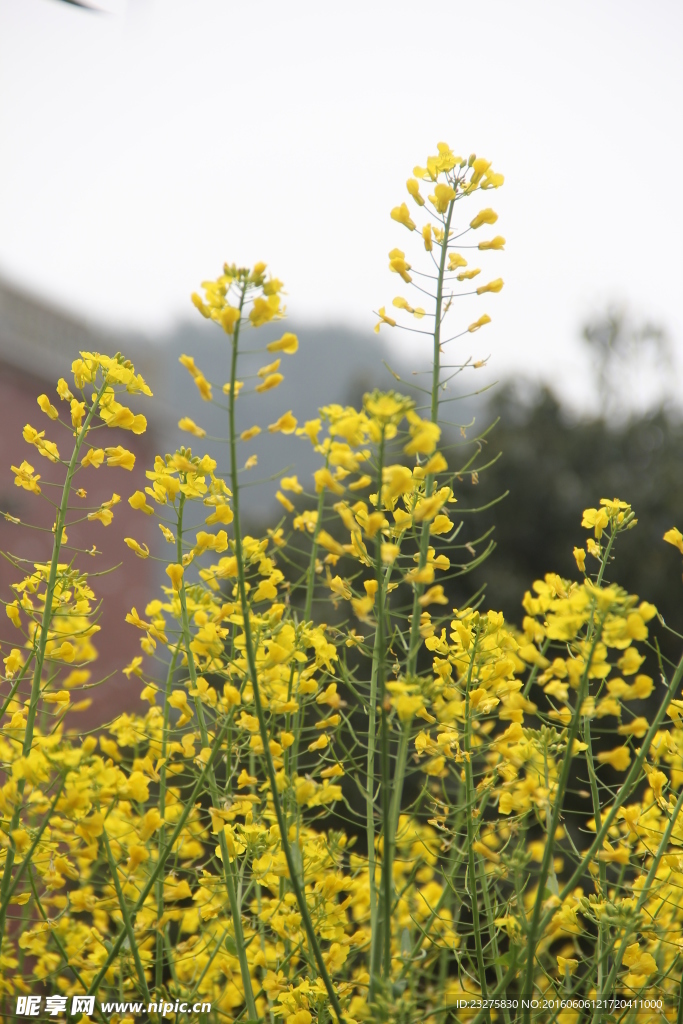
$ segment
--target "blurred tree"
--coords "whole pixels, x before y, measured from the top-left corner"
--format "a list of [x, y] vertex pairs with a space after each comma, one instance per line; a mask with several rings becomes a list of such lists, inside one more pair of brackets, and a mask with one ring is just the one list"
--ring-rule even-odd
[[680, 630], [683, 625], [680, 557], [662, 541], [663, 533], [673, 525], [683, 526], [683, 474], [682, 469], [683, 423], [678, 412], [662, 409], [615, 424], [607, 417], [573, 420], [552, 390], [522, 381], [502, 386], [492, 398], [490, 413], [501, 418], [486, 440], [491, 456], [501, 451], [503, 456], [481, 477], [476, 489], [465, 483], [460, 505], [483, 505], [507, 490], [509, 496], [476, 519], [480, 530], [482, 517], [495, 527], [496, 550], [477, 571], [457, 583], [458, 601], [486, 583], [485, 604], [502, 610], [514, 622], [523, 616], [520, 600], [532, 581], [551, 571], [575, 578], [577, 571], [572, 552], [574, 545], [585, 547], [587, 533], [580, 525], [583, 508], [596, 506], [601, 498], [616, 496], [631, 503], [640, 521], [637, 528], [620, 539], [614, 579], [631, 591], [656, 604], [670, 625]]
[[588, 322], [582, 332], [582, 339], [588, 348], [595, 375], [595, 383], [601, 407], [606, 415], [623, 415], [633, 408], [634, 393], [649, 388], [660, 399], [669, 394], [672, 355], [669, 337], [661, 325], [648, 321], [637, 325], [624, 309], [611, 308]]

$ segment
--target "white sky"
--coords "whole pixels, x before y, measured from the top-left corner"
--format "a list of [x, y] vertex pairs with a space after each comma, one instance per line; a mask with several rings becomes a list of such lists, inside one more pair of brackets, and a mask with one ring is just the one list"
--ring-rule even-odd
[[486, 155], [507, 178], [504, 188], [485, 197], [501, 214], [495, 230], [508, 238], [507, 252], [490, 255], [491, 276], [503, 275], [506, 289], [476, 307], [493, 315], [494, 323], [471, 339], [474, 356], [491, 354], [496, 374], [513, 370], [550, 377], [577, 399], [584, 385], [584, 365], [576, 340], [582, 318], [611, 301], [626, 302], [635, 315], [660, 320], [683, 347], [682, 276], [681, 127], [683, 5], [676, 0], [489, 0], [485, 3], [346, 0], [340, 4], [261, 0], [98, 0], [113, 13], [99, 16], [53, 0], [0, 0], [0, 274], [107, 325], [159, 332], [190, 312], [187, 295], [206, 277], [216, 276], [225, 260], [247, 263], [263, 258], [287, 286], [290, 318], [299, 322], [333, 320], [367, 328], [376, 322], [371, 311], [402, 291], [387, 269], [387, 250], [418, 241], [389, 219], [390, 207], [406, 199], [404, 181], [442, 138], [460, 152]]

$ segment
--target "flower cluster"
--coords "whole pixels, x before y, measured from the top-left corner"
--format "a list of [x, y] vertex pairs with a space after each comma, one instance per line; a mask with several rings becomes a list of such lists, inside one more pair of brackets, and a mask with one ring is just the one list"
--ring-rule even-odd
[[[161, 562], [161, 592], [125, 616], [141, 647], [124, 672], [139, 682], [141, 706], [84, 739], [63, 727], [75, 691], [90, 685], [99, 610], [92, 579], [65, 550], [77, 474], [89, 466], [131, 468], [135, 457], [123, 446], [94, 446], [92, 430], [145, 430], [146, 420], [122, 401], [125, 393], [149, 395], [149, 388], [124, 358], [85, 353], [73, 365], [74, 391], [61, 379], [56, 390], [69, 419], [43, 394], [39, 409], [75, 439], [67, 461], [52, 438], [27, 424], [24, 439], [65, 472], [50, 563], [14, 562], [18, 578], [4, 606], [17, 643], [3, 644], [3, 706], [0, 732], [2, 843], [0, 994], [8, 1020], [17, 996], [36, 990], [155, 1002], [210, 1002], [212, 1020], [302, 1023], [491, 1020], [476, 999], [515, 1001], [536, 1020], [574, 1022], [579, 1012], [552, 1009], [581, 999], [675, 997], [681, 965], [683, 841], [683, 663], [667, 665], [652, 638], [657, 609], [608, 580], [619, 536], [637, 523], [627, 502], [611, 498], [584, 512], [585, 545], [574, 549], [578, 579], [548, 574], [524, 595], [519, 627], [476, 600], [458, 608], [452, 583], [488, 555], [491, 541], [460, 542], [461, 514], [478, 471], [471, 448], [455, 446], [441, 417], [443, 324], [459, 281], [471, 280], [451, 226], [455, 203], [503, 182], [484, 159], [461, 160], [444, 143], [408, 183], [409, 196], [438, 220], [420, 233], [435, 270], [430, 310], [394, 300], [402, 313], [430, 322], [434, 360], [431, 392], [368, 391], [361, 406], [321, 405], [318, 417], [300, 424], [293, 411], [273, 406], [284, 360], [299, 350], [292, 332], [266, 345], [265, 364], [251, 377], [240, 362], [255, 329], [282, 316], [282, 283], [255, 268], [226, 267], [193, 303], [225, 331], [231, 376], [211, 381], [188, 354], [180, 358], [203, 399], [225, 409], [227, 465], [202, 452], [203, 427], [184, 415], [178, 423], [194, 443], [155, 457], [142, 488], [76, 514], [108, 525], [125, 499], [144, 525], [156, 521], [158, 546], [124, 538], [137, 557]], [[319, 461], [310, 479], [282, 475], [273, 493], [282, 517], [259, 537], [247, 532], [240, 511], [242, 443], [265, 429], [310, 443]], [[239, 434], [235, 406], [251, 390], [262, 404], [261, 420]], [[27, 460], [12, 468], [17, 486], [44, 500], [42, 475]], [[414, 268], [394, 249], [390, 268], [409, 282]], [[405, 204], [391, 211], [393, 220], [417, 230]], [[471, 218], [469, 231], [497, 219], [487, 208]], [[681, 533], [673, 528], [664, 538], [683, 551]], [[477, 248], [499, 250], [505, 241], [497, 235]], [[499, 292], [498, 278], [477, 291]], [[658, 700], [651, 664], [658, 657]]]

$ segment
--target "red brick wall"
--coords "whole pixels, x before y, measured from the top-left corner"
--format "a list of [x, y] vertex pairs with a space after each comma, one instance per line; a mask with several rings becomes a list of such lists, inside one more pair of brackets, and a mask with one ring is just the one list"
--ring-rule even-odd
[[[127, 497], [147, 484], [144, 471], [154, 463], [154, 442], [149, 434], [137, 437], [128, 431], [106, 428], [94, 435], [102, 446], [121, 444], [137, 455], [133, 471], [105, 466], [78, 471], [76, 486], [87, 489], [87, 499], [73, 498], [72, 505], [96, 506], [118, 492], [122, 501], [113, 508], [114, 520], [107, 528], [95, 520], [68, 528], [68, 547], [90, 548], [94, 543], [103, 553], [94, 557], [83, 554], [76, 555], [76, 564], [93, 573], [123, 563], [113, 573], [92, 579], [93, 590], [102, 601], [101, 631], [92, 639], [100, 655], [91, 667], [91, 682], [108, 675], [112, 678], [87, 693], [93, 703], [87, 711], [67, 715], [67, 726], [81, 731], [102, 724], [122, 711], [144, 711], [148, 706], [138, 699], [141, 685], [137, 677], [126, 678], [120, 670], [139, 652], [140, 632], [124, 622], [126, 613], [134, 605], [142, 615], [146, 603], [155, 595], [156, 577], [153, 561], [137, 558], [124, 542], [126, 535], [148, 544], [158, 546], [156, 521], [128, 506]], [[34, 562], [50, 559], [54, 510], [47, 501], [14, 485], [14, 476], [9, 467], [27, 460], [41, 476], [42, 492], [58, 505], [62, 489], [46, 486], [49, 481], [62, 481], [65, 468], [51, 463], [23, 440], [22, 429], [28, 422], [58, 444], [61, 457], [69, 457], [71, 436], [64, 428], [48, 419], [37, 406], [36, 397], [45, 391], [63, 415], [69, 408], [58, 399], [53, 385], [0, 363], [0, 510], [23, 520], [20, 526], [0, 518], [0, 549]], [[15, 597], [9, 586], [22, 576], [4, 558], [0, 560], [0, 596], [7, 601]], [[23, 647], [24, 639], [0, 607], [0, 640], [13, 646]], [[26, 528], [23, 522], [41, 527], [43, 532]], [[70, 513], [67, 522], [80, 517], [76, 509]], [[61, 562], [74, 555], [62, 549]]]

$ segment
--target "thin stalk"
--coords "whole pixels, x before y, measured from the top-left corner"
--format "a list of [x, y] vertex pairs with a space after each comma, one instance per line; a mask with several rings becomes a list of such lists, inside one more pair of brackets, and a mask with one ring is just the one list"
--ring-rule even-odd
[[8, 889], [6, 900], [8, 904], [24, 874], [25, 870], [32, 862], [33, 855], [45, 831], [51, 820], [54, 811], [65, 784], [65, 775], [60, 780], [60, 784], [58, 790], [53, 799], [49, 809], [42, 822], [17, 871]]
[[[306, 592], [304, 607], [304, 623], [311, 622], [312, 606], [315, 588], [315, 566], [318, 548], [318, 538], [321, 526], [325, 492], [323, 488], [318, 498], [317, 517], [311, 545], [308, 570], [307, 575]], [[288, 753], [288, 765], [290, 777], [296, 775], [298, 771], [298, 765], [302, 718], [301, 711], [297, 710], [294, 714], [291, 728], [296, 740]], [[295, 801], [295, 806], [298, 820], [298, 806]]]
[[[251, 1019], [257, 1016], [242, 924], [241, 909], [237, 897], [227, 841], [224, 830], [221, 827], [218, 836], [224, 877], [228, 894], [233, 922], [235, 941], [247, 1008]], [[191, 635], [187, 605], [185, 584], [183, 579], [179, 591], [179, 599], [181, 608], [183, 641], [192, 687], [196, 694], [194, 701], [202, 742], [204, 749], [211, 746], [208, 730], [206, 724], [201, 697], [197, 692], [197, 675], [193, 652], [191, 648]], [[179, 502], [177, 525], [177, 562], [182, 563], [183, 514], [186, 497], [182, 493]], [[218, 807], [220, 800], [215, 774], [212, 769], [207, 776], [213, 806]]]
[[[439, 407], [441, 325], [442, 317], [444, 277], [448, 250], [448, 239], [455, 201], [452, 201], [449, 205], [444, 225], [444, 238], [441, 246], [435, 303], [435, 317], [433, 337], [433, 360], [430, 415], [432, 422], [438, 423]], [[421, 586], [416, 585], [413, 601], [413, 607], [407, 666], [407, 673], [412, 676], [415, 672], [420, 644], [419, 621]], [[420, 557], [418, 568], [423, 569], [426, 563], [429, 541], [429, 522], [423, 522], [420, 539]], [[434, 476], [430, 474], [425, 479], [425, 494], [427, 498], [431, 495], [434, 482]]]
[[[73, 957], [70, 958], [68, 953], [64, 946], [56, 928], [51, 928], [50, 934], [62, 957], [65, 965], [74, 975], [76, 979], [82, 987], [84, 992], [87, 992], [87, 984], [76, 967], [73, 964]], [[37, 906], [40, 914], [44, 922], [49, 926], [51, 922], [43, 906], [36, 886], [32, 868], [28, 872], [29, 883]], [[97, 1005], [94, 1012], [104, 1024], [108, 1024], [107, 1020], [102, 1014]]]
[[[374, 782], [375, 778], [377, 681], [379, 658], [379, 633], [376, 629], [371, 673], [368, 715], [368, 741], [366, 767], [366, 834], [368, 850], [368, 872], [371, 934], [370, 947], [370, 964], [374, 965], [375, 961], [377, 940], [377, 899], [375, 869], [375, 811]], [[374, 998], [376, 972], [372, 969], [370, 976], [368, 1000], [371, 1006]]]
[[[338, 1021], [344, 1022], [338, 996], [332, 983], [312, 922], [306, 899], [305, 891], [300, 880], [290, 844], [281, 800], [277, 787], [276, 775], [269, 747], [269, 735], [260, 690], [250, 618], [250, 608], [247, 597], [239, 505], [240, 501], [235, 422], [235, 383], [239, 342], [240, 320], [235, 325], [232, 343], [232, 351], [229, 404], [229, 439], [234, 518], [233, 522], [235, 553], [238, 572], [238, 589], [242, 613], [248, 671], [253, 687], [254, 701], [264, 753], [264, 760], [282, 845], [292, 886], [312, 954]], [[240, 299], [240, 319], [245, 300], [247, 287], [245, 282]]]
[[538, 887], [528, 934], [526, 967], [522, 989], [522, 998], [528, 1003], [523, 1009], [523, 1020], [527, 1023], [530, 1019], [530, 1004], [532, 997], [536, 946], [538, 937], [542, 932], [541, 921], [545, 887], [554, 854], [555, 836], [563, 806], [564, 796], [569, 779], [573, 759], [572, 749], [578, 733], [581, 716], [581, 708], [586, 696], [588, 685], [588, 674], [600, 634], [599, 630], [594, 637], [577, 694], [576, 706], [568, 731], [565, 755], [553, 802], [553, 807], [548, 830], [548, 834], [538, 879]]
[[[584, 737], [587, 747], [587, 761], [596, 830], [601, 828], [602, 820], [600, 802], [592, 748], [592, 742], [590, 720], [586, 718], [584, 729]], [[602, 998], [604, 962], [606, 957], [605, 941], [608, 928], [601, 919], [598, 924], [597, 949], [597, 971], [596, 988], [598, 1004], [595, 1009], [593, 1016], [594, 1024], [598, 1024], [602, 1016], [601, 1009], [599, 1003]], [[599, 861], [599, 879], [602, 897], [606, 894], [607, 884], [606, 865], [604, 861]]]
[[[647, 899], [651, 897], [651, 886], [662, 858], [668, 846], [670, 838], [683, 804], [683, 790], [682, 790], [675, 805], [672, 813], [659, 845], [657, 852], [653, 858], [634, 911], [634, 915], [636, 919]], [[622, 959], [634, 930], [632, 926], [627, 926], [619, 947], [616, 953], [612, 967], [605, 983], [605, 992], [611, 992], [615, 983], [617, 974], [621, 966]]]
[[[605, 816], [590, 846], [559, 894], [561, 902], [571, 893], [597, 851], [601, 849], [604, 840], [625, 800], [630, 796], [650, 747], [669, 706], [683, 677], [683, 656], [682, 656], [673, 675], [665, 696], [659, 707], [644, 739], [640, 749], [610, 809]], [[553, 907], [541, 918], [540, 925], [541, 931], [556, 911]]]
[[[380, 707], [380, 790], [383, 845], [382, 870], [378, 914], [376, 923], [382, 939], [374, 943], [375, 962], [371, 965], [371, 974], [378, 973], [377, 958], [382, 951], [382, 973], [387, 984], [391, 975], [391, 936], [393, 889], [393, 849], [395, 838], [391, 828], [390, 797], [391, 788], [389, 738], [389, 717], [390, 707], [385, 688], [385, 665], [386, 649], [385, 626], [385, 591], [381, 553], [381, 532], [377, 531], [375, 542], [375, 579], [377, 584], [376, 643], [375, 647], [377, 671], [376, 675], [377, 697]], [[385, 433], [383, 429], [378, 451], [378, 509], [383, 508], [382, 487], [385, 449]]]
[[[477, 865], [479, 872], [480, 881], [492, 951], [497, 982], [501, 983], [503, 976], [503, 972], [502, 967], [498, 961], [499, 951], [495, 922], [488, 885], [487, 884], [484, 861], [481, 856], [477, 858]], [[510, 1024], [511, 1018], [508, 1006], [504, 1002], [503, 1009], [503, 1014], [506, 1024]]]
[[[169, 699], [171, 692], [174, 673], [179, 651], [177, 646], [169, 664], [166, 680], [163, 713], [162, 742], [161, 756], [163, 761], [159, 773], [160, 777], [159, 786], [159, 810], [162, 820], [158, 836], [158, 855], [160, 855], [165, 843], [165, 824], [164, 820], [166, 801], [166, 762], [169, 727], [169, 714], [170, 710]], [[156, 884], [157, 918], [157, 927], [155, 969], [155, 993], [157, 1000], [161, 997], [161, 992], [163, 981], [164, 953], [164, 939], [160, 924], [164, 911], [163, 878], [159, 877]]]
[[[147, 898], [161, 874], [177, 840], [180, 835], [191, 812], [198, 798], [204, 789], [207, 778], [227, 733], [229, 725], [226, 721], [218, 732], [206, 763], [201, 771], [165, 848], [160, 853], [157, 861], [138, 897], [131, 911], [131, 917], [135, 916], [143, 906]], [[96, 995], [100, 985], [119, 952], [125, 937], [125, 932], [121, 932], [112, 945], [105, 960], [89, 986], [89, 995]]]
[[[40, 695], [40, 687], [46, 647], [52, 615], [52, 604], [56, 581], [62, 539], [73, 478], [78, 468], [78, 456], [107, 384], [106, 374], [102, 383], [94, 398], [84, 422], [78, 434], [67, 469], [55, 525], [53, 546], [38, 644], [34, 648], [35, 663], [22, 752], [23, 757], [27, 757], [32, 748], [36, 714]], [[17, 786], [17, 800], [8, 831], [10, 841], [7, 849], [2, 884], [0, 888], [0, 950], [5, 933], [5, 922], [8, 903], [7, 893], [9, 888], [15, 857], [15, 844], [11, 837], [19, 822], [26, 779], [21, 779]]]
[[486, 975], [481, 937], [481, 928], [477, 889], [477, 876], [475, 854], [473, 845], [475, 840], [475, 797], [471, 758], [471, 717], [470, 690], [479, 641], [479, 630], [475, 636], [467, 672], [465, 698], [465, 730], [463, 739], [465, 764], [466, 808], [466, 819], [468, 854], [468, 870], [473, 927], [479, 982], [483, 1000], [488, 998]]
[[148, 1004], [151, 1000], [146, 977], [142, 963], [132, 924], [126, 899], [122, 890], [116, 864], [113, 857], [106, 830], [103, 829], [102, 836], [110, 871], [123, 919], [125, 933], [127, 937], [144, 997]]

